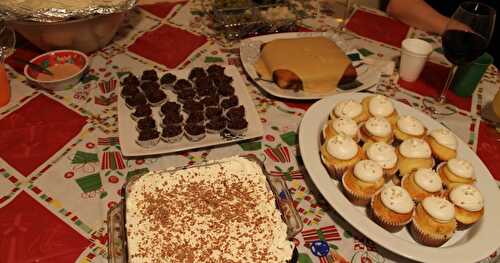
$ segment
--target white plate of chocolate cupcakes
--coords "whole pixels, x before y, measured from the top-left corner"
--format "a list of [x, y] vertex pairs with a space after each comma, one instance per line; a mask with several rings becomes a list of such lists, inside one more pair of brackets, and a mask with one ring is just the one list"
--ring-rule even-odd
[[334, 209], [351, 225], [376, 243], [398, 254], [413, 260], [424, 262], [476, 262], [489, 256], [500, 245], [500, 207], [496, 203], [500, 198], [500, 191], [488, 169], [474, 152], [452, 132], [425, 114], [409, 106], [381, 95], [355, 93], [335, 95], [318, 101], [304, 115], [299, 131], [300, 152], [306, 168], [317, 188]]
[[190, 69], [160, 73], [153, 70], [147, 70], [126, 74], [121, 80], [121, 87], [118, 102], [119, 136], [123, 155], [128, 156], [138, 156], [162, 154], [235, 142], [254, 138], [262, 136], [263, 130], [258, 114], [244, 83], [237, 69], [233, 66], [222, 66], [214, 64], [206, 68], [196, 67]]

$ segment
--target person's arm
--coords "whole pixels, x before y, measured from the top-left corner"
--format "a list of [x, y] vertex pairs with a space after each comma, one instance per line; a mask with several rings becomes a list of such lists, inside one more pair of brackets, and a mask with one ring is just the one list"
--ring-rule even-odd
[[435, 10], [423, 0], [390, 0], [386, 10], [389, 15], [396, 18], [401, 21], [407, 24], [421, 29], [427, 31], [442, 34], [444, 31], [449, 18], [440, 14], [440, 13]]

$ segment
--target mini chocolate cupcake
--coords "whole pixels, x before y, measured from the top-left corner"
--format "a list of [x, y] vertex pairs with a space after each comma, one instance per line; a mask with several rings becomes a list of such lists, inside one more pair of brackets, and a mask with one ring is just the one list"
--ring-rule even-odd
[[138, 120], [136, 129], [140, 132], [142, 130], [155, 129], [156, 127], [156, 123], [154, 119], [150, 116], [148, 116], [139, 120]]
[[206, 77], [207, 75], [207, 74], [203, 68], [199, 67], [194, 67], [190, 72], [188, 78], [189, 80], [194, 81], [199, 78], [202, 77]]
[[218, 107], [207, 107], [205, 110], [205, 116], [207, 119], [211, 119], [217, 117], [222, 117], [222, 109]]
[[132, 119], [133, 119], [136, 121], [147, 117], [151, 115], [152, 113], [152, 111], [149, 105], [143, 104], [145, 105], [138, 105], [135, 109], [135, 110], [131, 115]]
[[141, 78], [142, 81], [152, 81], [154, 82], [158, 80], [158, 78], [157, 74], [155, 70], [145, 70], [142, 75]]
[[208, 89], [198, 89], [196, 90], [197, 92], [198, 97], [202, 98], [204, 97], [211, 96], [215, 96], [217, 95], [217, 91], [214, 89], [210, 89], [206, 88]]
[[180, 111], [181, 105], [175, 102], [167, 102], [162, 105], [160, 110], [160, 114], [162, 117], [166, 115], [174, 113], [178, 114]]
[[189, 123], [191, 124], [187, 124], [184, 128], [186, 137], [191, 141], [198, 141], [202, 139], [206, 136], [206, 130], [204, 126], [202, 125], [195, 124]]
[[196, 98], [196, 92], [192, 89], [184, 89], [177, 93], [177, 99], [182, 103], [193, 100]]
[[150, 91], [146, 94], [148, 102], [154, 107], [156, 107], [161, 105], [167, 100], [167, 96], [166, 95], [162, 90], [157, 89], [155, 90]]
[[173, 87], [173, 91], [177, 93], [181, 91], [181, 90], [188, 89], [192, 88], [192, 85], [188, 80], [184, 79], [180, 79], [176, 81]]
[[185, 101], [183, 104], [183, 111], [189, 114], [189, 113], [193, 112], [202, 111], [204, 110], [204, 107], [202, 103], [190, 100], [191, 101]]
[[235, 119], [244, 118], [245, 116], [245, 109], [243, 105], [240, 105], [240, 106], [229, 109], [225, 114], [228, 119]]
[[159, 89], [160, 86], [159, 85], [157, 82], [149, 81], [145, 81], [147, 82], [143, 82], [140, 86], [140, 89], [145, 93], [151, 92], [151, 91]]
[[228, 110], [233, 107], [239, 106], [238, 105], [239, 101], [237, 96], [232, 96], [223, 100], [222, 99], [221, 105], [223, 109], [227, 111]]
[[148, 129], [144, 130], [141, 130], [139, 133], [138, 140], [137, 138], [136, 143], [142, 147], [147, 148], [153, 147], [153, 146], [157, 145], [160, 139], [160, 133], [155, 129]]
[[160, 82], [163, 85], [165, 85], [165, 87], [169, 87], [173, 86], [174, 82], [178, 79], [177, 78], [174, 74], [170, 73], [166, 73], [161, 77]]
[[182, 127], [181, 127], [177, 125], [169, 125], [165, 126], [162, 132], [161, 137], [162, 140], [168, 143], [174, 143], [179, 141], [182, 139], [184, 131], [183, 131]]
[[236, 119], [232, 119], [228, 121], [227, 127], [230, 133], [235, 136], [240, 136], [244, 134], [248, 129], [248, 123], [246, 119], [242, 118], [238, 118]]
[[129, 109], [134, 109], [136, 106], [141, 105], [147, 104], [147, 101], [145, 96], [141, 93], [138, 93], [132, 97], [126, 99], [125, 102]]
[[163, 119], [161, 125], [163, 127], [175, 125], [180, 126], [182, 123], [184, 119], [184, 117], [179, 113], [168, 113]]
[[206, 129], [208, 133], [219, 133], [223, 131], [226, 127], [226, 122], [227, 124], [226, 118], [218, 116], [220, 117], [216, 117], [209, 120], [206, 126]]
[[207, 69], [208, 74], [211, 75], [219, 75], [224, 74], [224, 72], [225, 68], [216, 64], [211, 64]]
[[121, 93], [121, 96], [126, 99], [134, 96], [139, 93], [140, 93], [140, 90], [136, 87], [138, 86], [128, 85], [128, 84], [124, 86]]
[[220, 88], [226, 85], [230, 85], [234, 79], [231, 77], [223, 74], [221, 75], [212, 76], [212, 83], [218, 88]]
[[229, 97], [234, 95], [235, 93], [235, 89], [232, 85], [228, 84], [226, 85], [222, 85], [224, 86], [219, 87], [218, 91], [222, 96]]
[[198, 112], [194, 112], [190, 113], [186, 121], [186, 123], [191, 124], [204, 124], [205, 119], [204, 112], [200, 111], [196, 111]]
[[123, 79], [122, 84], [122, 85], [127, 86], [131, 86], [138, 87], [140, 83], [140, 82], [136, 76], [134, 74], [130, 73], [129, 72], [128, 76]]
[[200, 102], [206, 107], [218, 107], [219, 105], [219, 97], [217, 96], [206, 96], [208, 97], [204, 97]]

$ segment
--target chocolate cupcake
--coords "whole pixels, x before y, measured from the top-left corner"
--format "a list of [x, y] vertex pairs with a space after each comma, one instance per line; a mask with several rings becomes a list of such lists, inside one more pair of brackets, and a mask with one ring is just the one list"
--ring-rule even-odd
[[143, 82], [140, 86], [140, 89], [145, 93], [147, 94], [148, 92], [159, 89], [160, 86], [159, 85], [157, 82], [149, 81], [145, 81], [147, 82]]
[[166, 86], [167, 87], [171, 87], [177, 79], [177, 78], [174, 74], [168, 73], [166, 73], [161, 77], [160, 82], [161, 84]]
[[243, 105], [240, 105], [240, 106], [229, 109], [225, 114], [228, 119], [240, 119], [245, 117], [245, 109]]
[[139, 133], [138, 140], [137, 138], [136, 143], [142, 147], [147, 148], [153, 147], [153, 146], [157, 145], [160, 139], [160, 133], [155, 129], [148, 129], [144, 130], [141, 130]]
[[182, 139], [184, 131], [183, 131], [182, 127], [181, 127], [177, 125], [169, 125], [165, 126], [162, 132], [161, 137], [162, 140], [168, 143], [174, 143], [179, 141]]
[[206, 136], [206, 130], [204, 126], [203, 125], [193, 124], [187, 124], [184, 128], [186, 137], [191, 141], [198, 141], [202, 139]]
[[184, 117], [179, 113], [167, 113], [169, 114], [165, 115], [162, 121], [161, 126], [163, 127], [175, 125], [180, 126], [182, 123], [184, 119]]
[[138, 105], [135, 109], [135, 110], [131, 115], [132, 119], [133, 119], [136, 121], [147, 117], [151, 115], [152, 113], [152, 111], [149, 105], [143, 104], [145, 105]]
[[190, 100], [189, 101], [185, 101], [183, 104], [183, 111], [189, 114], [189, 113], [193, 112], [202, 111], [204, 110], [204, 107], [202, 103]]
[[209, 120], [206, 126], [206, 129], [208, 133], [219, 133], [223, 131], [226, 127], [226, 119], [222, 117], [218, 116], [220, 117], [216, 117]]
[[224, 85], [220, 87], [219, 87], [218, 91], [222, 96], [229, 97], [234, 95], [235, 93], [235, 88], [230, 84], [226, 84], [228, 85]]
[[122, 84], [122, 85], [126, 86], [130, 86], [137, 87], [139, 86], [140, 82], [136, 76], [134, 74], [130, 73], [129, 72], [128, 76], [123, 79]]
[[238, 118], [236, 119], [232, 119], [228, 121], [227, 127], [230, 133], [235, 136], [240, 136], [247, 132], [248, 127], [248, 123], [246, 119], [242, 118]]
[[160, 110], [160, 114], [162, 117], [166, 115], [174, 113], [178, 114], [180, 111], [181, 105], [175, 102], [167, 102], [162, 105]]
[[202, 77], [206, 77], [207, 75], [204, 69], [200, 67], [194, 67], [190, 72], [188, 78], [189, 80], [194, 81], [199, 78]]
[[176, 81], [173, 87], [173, 91], [177, 93], [181, 91], [181, 90], [188, 89], [192, 88], [192, 85], [188, 80], [184, 79], [180, 79]]
[[224, 74], [224, 72], [225, 68], [216, 64], [211, 64], [207, 69], [208, 74], [211, 75], [220, 75]]
[[217, 117], [222, 117], [222, 109], [218, 107], [209, 107], [205, 109], [205, 116], [207, 119], [211, 119]]
[[200, 102], [206, 107], [218, 107], [219, 105], [219, 97], [217, 96], [206, 96], [208, 97], [204, 97]]
[[211, 79], [207, 76], [203, 76], [198, 78], [194, 81], [196, 89], [210, 89], [213, 87], [211, 81]]
[[205, 119], [204, 112], [200, 111], [196, 111], [198, 112], [194, 112], [190, 113], [186, 121], [187, 124], [204, 124]]
[[155, 107], [162, 105], [167, 99], [167, 97], [165, 93], [161, 90], [159, 89], [155, 89], [157, 90], [152, 90], [147, 93], [146, 92], [147, 99], [152, 106]]
[[142, 130], [155, 129], [156, 127], [156, 123], [154, 119], [150, 116], [148, 116], [139, 120], [138, 120], [136, 129], [140, 132]]
[[183, 103], [187, 101], [191, 101], [195, 99], [196, 97], [196, 92], [192, 89], [184, 89], [177, 93], [177, 99], [182, 103]]
[[222, 99], [221, 105], [224, 110], [228, 110], [233, 107], [236, 107], [238, 105], [239, 101], [237, 96], [232, 96], [223, 100]]
[[141, 93], [138, 93], [132, 97], [126, 99], [125, 102], [129, 109], [133, 109], [137, 106], [140, 105], [147, 104], [147, 101], [145, 96]]
[[155, 70], [145, 70], [142, 75], [141, 78], [142, 81], [152, 81], [154, 82], [158, 80], [158, 78], [157, 74]]
[[198, 89], [196, 90], [197, 92], [198, 97], [202, 98], [205, 97], [211, 96], [215, 96], [217, 95], [217, 91], [216, 90], [212, 88], [213, 89]]
[[125, 85], [122, 90], [121, 92], [121, 96], [126, 99], [134, 96], [139, 93], [140, 93], [140, 90], [136, 87], [138, 86], [129, 85]]
[[229, 76], [222, 74], [223, 75], [218, 75], [211, 77], [212, 81], [213, 84], [218, 88], [220, 88], [226, 85], [230, 85], [233, 80], [233, 78]]

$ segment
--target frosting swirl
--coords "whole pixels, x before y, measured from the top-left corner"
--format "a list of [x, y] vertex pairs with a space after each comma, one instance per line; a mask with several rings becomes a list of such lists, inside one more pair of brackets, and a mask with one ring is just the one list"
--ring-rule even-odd
[[429, 168], [420, 168], [415, 172], [414, 177], [415, 183], [423, 189], [428, 192], [437, 192], [442, 190], [442, 181], [439, 175], [433, 170]]
[[383, 175], [383, 171], [381, 167], [374, 161], [368, 160], [362, 160], [357, 163], [354, 167], [354, 176], [363, 181], [368, 182], [375, 182], [380, 179]]
[[338, 117], [342, 117], [353, 118], [360, 115], [362, 112], [362, 107], [360, 103], [353, 100], [347, 100], [341, 102], [335, 106], [334, 111], [335, 115]]
[[448, 160], [447, 164], [446, 164], [448, 169], [454, 174], [457, 176], [464, 178], [468, 178], [470, 179], [475, 178], [473, 166], [472, 165], [469, 161], [460, 159], [453, 158], [453, 159]]
[[426, 212], [432, 217], [436, 219], [437, 221], [445, 223], [450, 221], [455, 218], [455, 209], [453, 205], [447, 200], [443, 198], [432, 196], [425, 198], [421, 203]]
[[401, 187], [397, 186], [388, 186], [382, 190], [381, 195], [381, 200], [384, 205], [391, 210], [395, 212], [403, 214], [408, 213], [412, 211], [414, 207], [414, 203], [411, 197], [407, 191]]
[[423, 134], [425, 131], [425, 129], [422, 123], [417, 119], [412, 116], [407, 115], [399, 118], [397, 122], [397, 127], [403, 132], [407, 134], [415, 136], [419, 136]]
[[471, 185], [462, 184], [452, 189], [449, 195], [450, 200], [456, 205], [468, 211], [479, 211], [483, 208], [484, 204], [483, 198], [479, 190], [475, 187]]
[[358, 131], [358, 127], [355, 121], [349, 118], [344, 117], [340, 117], [340, 118], [333, 119], [331, 123], [332, 128], [338, 133], [342, 133], [350, 137], [354, 137], [357, 135]]
[[329, 154], [338, 159], [343, 160], [347, 160], [351, 159], [356, 156], [358, 150], [358, 146], [355, 141], [351, 138], [343, 134], [339, 134], [327, 140], [327, 150]]
[[393, 168], [397, 162], [397, 156], [394, 147], [384, 142], [375, 142], [370, 145], [367, 150], [367, 155], [368, 159], [372, 160], [378, 163], [382, 168], [387, 169]]
[[438, 129], [431, 132], [430, 135], [432, 137], [440, 144], [454, 150], [458, 149], [457, 148], [457, 140], [455, 135], [450, 131], [446, 129]]
[[430, 147], [427, 142], [422, 139], [416, 138], [409, 138], [411, 139], [404, 140], [399, 147], [399, 150], [402, 155], [408, 158], [430, 158], [431, 154], [431, 150]]
[[386, 97], [382, 95], [376, 95], [370, 99], [368, 107], [369, 111], [373, 116], [380, 117], [387, 117], [393, 113], [394, 112], [394, 108], [392, 102]]
[[368, 119], [364, 125], [368, 132], [375, 136], [381, 137], [385, 137], [391, 134], [391, 126], [389, 122], [385, 118], [381, 117], [373, 117]]

